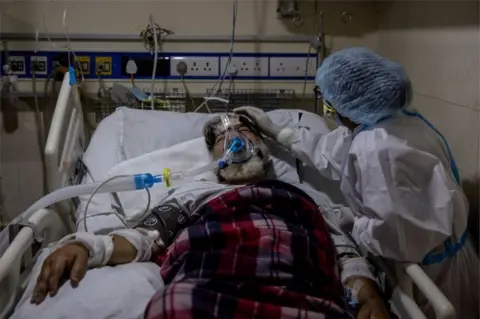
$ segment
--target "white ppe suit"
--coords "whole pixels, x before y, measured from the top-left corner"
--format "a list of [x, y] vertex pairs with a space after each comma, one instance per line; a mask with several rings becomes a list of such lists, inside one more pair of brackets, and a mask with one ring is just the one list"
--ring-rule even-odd
[[[416, 112], [406, 111], [369, 127], [359, 127], [352, 134], [346, 127], [340, 127], [325, 135], [315, 135], [304, 129], [297, 129], [293, 135], [285, 132], [292, 150], [305, 164], [317, 168], [325, 177], [341, 180], [341, 189], [355, 217], [351, 234], [361, 249], [397, 262], [407, 262], [418, 263], [442, 291], [454, 306], [458, 319], [477, 318], [479, 309], [478, 274], [479, 262], [478, 257], [467, 234], [468, 202], [460, 186], [455, 164], [445, 140], [434, 127]], [[415, 291], [415, 299], [429, 318], [434, 316], [433, 310], [424, 297]]]

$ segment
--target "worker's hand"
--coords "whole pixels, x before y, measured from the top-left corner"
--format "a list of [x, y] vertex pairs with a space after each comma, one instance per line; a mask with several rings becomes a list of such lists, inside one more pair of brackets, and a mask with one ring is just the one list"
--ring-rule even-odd
[[[357, 297], [360, 307], [357, 319], [386, 319], [390, 318], [390, 316], [380, 292], [379, 288], [375, 282], [367, 278], [360, 277], [356, 277], [351, 279], [347, 282], [347, 286], [351, 288], [355, 286], [360, 286], [359, 290], [357, 293]], [[360, 284], [356, 281], [361, 281], [361, 284]]]
[[77, 242], [66, 245], [53, 252], [52, 254], [45, 259], [34, 290], [31, 302], [38, 305], [44, 300], [48, 293], [52, 297], [56, 295], [61, 284], [60, 280], [65, 277], [69, 278], [73, 287], [76, 287], [83, 278], [87, 270], [89, 255], [89, 250], [82, 244]]
[[235, 114], [236, 113], [245, 115], [249, 118], [257, 125], [263, 134], [275, 140], [276, 140], [278, 135], [282, 128], [274, 124], [264, 111], [258, 108], [250, 106], [245, 106], [234, 109]]

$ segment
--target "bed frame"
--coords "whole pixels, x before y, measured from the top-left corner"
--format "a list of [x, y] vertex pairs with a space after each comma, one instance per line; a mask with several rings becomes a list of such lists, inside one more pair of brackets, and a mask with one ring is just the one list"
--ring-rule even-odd
[[[49, 244], [56, 241], [75, 230], [75, 225], [72, 218], [75, 209], [71, 200], [56, 204], [54, 209], [41, 209], [35, 213], [26, 221], [0, 259], [0, 319], [8, 317], [12, 312], [28, 283], [35, 261], [41, 250]], [[67, 185], [71, 184], [75, 177], [77, 164], [83, 153], [85, 146], [82, 107], [79, 99], [78, 90], [69, 84], [69, 73], [66, 73], [63, 80], [56, 104], [54, 113], [45, 148], [45, 157], [48, 188], [50, 192]]]
[[[26, 287], [34, 264], [39, 252], [33, 253], [32, 245], [44, 247], [60, 239], [67, 234], [74, 232], [75, 226], [73, 219], [74, 207], [71, 202], [62, 202], [53, 209], [42, 209], [38, 211], [25, 223], [0, 259], [0, 319], [5, 318], [10, 315]], [[68, 72], [66, 73], [60, 90], [45, 149], [45, 154], [49, 192], [68, 185], [75, 181], [78, 173], [77, 166], [85, 148], [85, 138], [82, 109], [77, 88], [70, 85]], [[444, 319], [452, 319], [456, 318], [455, 312], [451, 304], [419, 266], [415, 264], [409, 264], [401, 266], [394, 270], [386, 268], [380, 261], [378, 266], [391, 278], [398, 278], [399, 285], [394, 287], [391, 301], [392, 307], [400, 318], [425, 319], [425, 316], [412, 298], [414, 285], [416, 285], [432, 304], [437, 318]]]

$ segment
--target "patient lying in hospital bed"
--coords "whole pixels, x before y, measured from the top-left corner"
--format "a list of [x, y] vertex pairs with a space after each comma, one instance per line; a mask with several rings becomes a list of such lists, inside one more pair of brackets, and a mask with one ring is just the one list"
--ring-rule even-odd
[[[268, 164], [268, 149], [249, 122], [232, 115], [230, 120], [239, 132], [252, 142], [257, 152], [242, 164], [232, 164], [218, 173], [219, 183], [197, 181], [172, 189], [165, 200], [150, 211], [135, 229], [124, 229], [115, 231], [106, 236], [79, 233], [68, 236], [58, 243], [53, 253], [45, 261], [36, 282], [32, 301], [40, 306], [49, 293], [54, 298], [62, 284], [61, 280], [65, 275], [75, 285], [81, 284], [88, 268], [152, 261], [161, 267], [161, 274], [166, 286], [152, 297], [145, 312], [147, 318], [185, 318], [198, 316], [232, 317], [233, 313], [245, 318], [258, 317], [270, 318], [291, 317], [312, 318], [326, 316], [342, 318], [351, 316], [347, 310], [343, 286], [351, 288], [357, 302], [358, 318], [387, 318], [388, 314], [367, 263], [354, 248], [354, 244], [342, 233], [334, 219], [325, 219], [311, 198], [301, 190], [286, 183], [266, 180]], [[206, 123], [205, 138], [208, 147], [217, 159], [224, 154], [225, 138], [219, 116]]]

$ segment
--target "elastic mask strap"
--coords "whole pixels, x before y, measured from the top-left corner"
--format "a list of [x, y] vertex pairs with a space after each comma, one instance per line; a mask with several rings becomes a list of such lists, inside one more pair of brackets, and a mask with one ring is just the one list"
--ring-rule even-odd
[[221, 118], [223, 126], [224, 126], [224, 130], [227, 131], [228, 131], [228, 129], [232, 127], [230, 120], [227, 115], [223, 114], [221, 114]]

